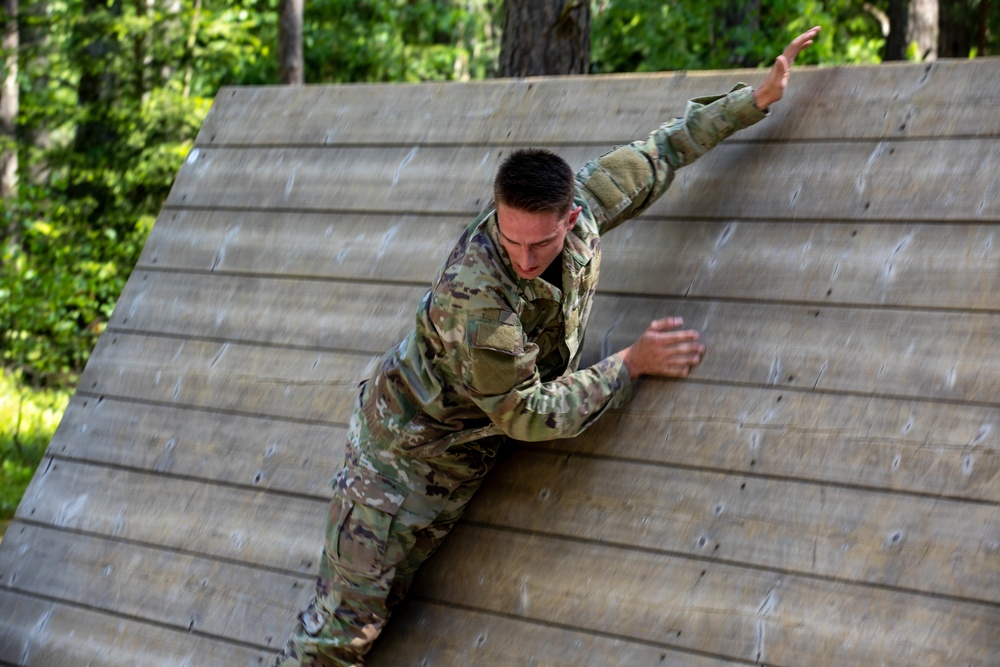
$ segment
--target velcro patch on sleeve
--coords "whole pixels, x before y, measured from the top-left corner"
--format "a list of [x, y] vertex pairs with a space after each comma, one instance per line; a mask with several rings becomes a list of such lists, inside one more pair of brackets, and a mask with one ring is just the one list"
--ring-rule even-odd
[[604, 155], [598, 161], [599, 168], [593, 172], [585, 182], [585, 186], [597, 199], [609, 216], [614, 217], [631, 206], [636, 195], [648, 185], [650, 178], [650, 166], [648, 160], [633, 147], [623, 146]]

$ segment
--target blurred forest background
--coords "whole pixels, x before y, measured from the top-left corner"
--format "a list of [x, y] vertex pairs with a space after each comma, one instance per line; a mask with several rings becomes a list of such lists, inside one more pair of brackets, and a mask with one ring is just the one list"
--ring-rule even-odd
[[767, 67], [791, 38], [817, 23], [824, 28], [817, 43], [800, 58], [800, 64], [873, 64], [896, 59], [970, 58], [997, 54], [1000, 18], [996, 0], [674, 0], [171, 0], [1, 0], [3, 29], [0, 105], [0, 453], [0, 524], [11, 516], [46, 447], [99, 334], [103, 330], [172, 183], [220, 86], [447, 80], [466, 81], [495, 76]]

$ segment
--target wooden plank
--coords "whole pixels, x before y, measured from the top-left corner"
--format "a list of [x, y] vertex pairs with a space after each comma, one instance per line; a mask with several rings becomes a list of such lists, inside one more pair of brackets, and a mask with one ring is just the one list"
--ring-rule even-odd
[[286, 345], [337, 349], [364, 350], [379, 354], [393, 347], [412, 329], [415, 313], [426, 288], [379, 284], [136, 271], [132, 275], [109, 322], [110, 327], [163, 334], [191, 335], [230, 340], [259, 341]]
[[1000, 306], [1000, 256], [994, 248], [1000, 227], [984, 224], [917, 224], [777, 223], [734, 221], [716, 222], [661, 221], [640, 219], [601, 238], [604, 251], [600, 287], [606, 291], [651, 295], [808, 302], [923, 308], [973, 309], [997, 311]]
[[130, 335], [111, 332], [101, 337], [82, 376], [78, 391], [164, 403], [232, 411], [250, 415], [280, 417], [345, 425], [356, 400], [358, 383], [370, 375], [375, 359], [370, 355], [357, 355], [283, 348], [264, 348], [241, 344]]
[[471, 219], [465, 216], [360, 215], [298, 212], [266, 213], [241, 211], [187, 210], [169, 209], [162, 212], [152, 230], [137, 267], [298, 276], [362, 279], [384, 279], [428, 283], [446, 258], [446, 254]]
[[634, 549], [649, 549], [734, 563], [1000, 604], [1000, 507], [789, 481], [755, 478], [522, 450], [499, 466], [483, 486], [481, 498], [465, 516], [472, 521], [577, 539], [587, 539]]
[[[650, 213], [680, 218], [825, 219], [868, 221], [1000, 221], [1000, 188], [996, 188], [993, 165], [1000, 164], [1000, 140], [953, 139], [946, 141], [927, 141], [754, 145], [725, 142], [695, 164], [681, 171], [670, 192], [650, 208]], [[166, 205], [173, 207], [199, 207], [283, 210], [325, 210], [347, 212], [448, 213], [474, 215], [490, 202], [492, 175], [507, 149], [495, 147], [402, 147], [380, 148], [275, 148], [255, 149], [205, 148], [193, 150], [178, 174]], [[570, 146], [560, 151], [566, 160], [577, 167], [601, 152], [592, 147]], [[441, 198], [439, 183], [449, 183], [449, 197]], [[824, 167], [802, 168], [820, 162]]]
[[39, 599], [0, 588], [0, 662], [27, 667], [51, 667], [55, 665], [86, 665], [94, 667], [133, 667], [140, 665], [232, 664], [266, 666], [272, 656], [271, 651], [205, 637], [86, 609]]
[[[769, 300], [963, 309], [997, 310], [1000, 287], [1000, 256], [992, 250], [998, 229], [990, 225], [799, 223], [670, 221], [645, 216], [603, 237], [601, 290], [646, 295]], [[387, 279], [428, 285], [467, 222], [465, 217], [404, 216], [181, 210], [166, 210], [156, 222], [137, 269], [156, 268], [241, 274], [305, 276], [359, 280]], [[767, 277], [748, 281], [747, 275]]]
[[[757, 86], [765, 74], [764, 69], [713, 72], [687, 72], [487, 81], [470, 83], [354, 85], [304, 87], [291, 90], [272, 87], [224, 88], [218, 95], [197, 139], [199, 145], [225, 144], [282, 145], [460, 144], [473, 140], [492, 143], [622, 143], [660, 123], [683, 114], [687, 99], [727, 91], [739, 80]], [[746, 138], [806, 140], [824, 139], [849, 140], [894, 137], [1000, 135], [1000, 121], [993, 112], [1000, 102], [996, 58], [970, 61], [939, 61], [927, 65], [899, 64], [821, 68], [797, 66], [785, 99], [772, 110], [772, 118], [744, 133]]]
[[[140, 472], [107, 468], [67, 461], [44, 460], [18, 507], [18, 519], [53, 527], [182, 551], [188, 554], [230, 560], [244, 564], [281, 570], [290, 574], [314, 574], [322, 545], [327, 503], [326, 499], [283, 495]], [[330, 474], [338, 463], [318, 462]]]
[[612, 411], [576, 439], [550, 441], [543, 446], [568, 453], [578, 453], [747, 474], [843, 484], [997, 503], [1000, 499], [1000, 411], [996, 408], [796, 391], [704, 384], [698, 381], [675, 382], [645, 379], [636, 389], [632, 402], [621, 411]]
[[646, 641], [753, 663], [829, 666], [877, 664], [891, 666], [962, 664], [983, 667], [992, 664], [996, 646], [1000, 645], [1000, 606], [969, 603], [744, 568], [663, 554], [470, 526], [459, 526], [415, 583], [414, 593], [434, 600], [521, 618]]
[[210, 412], [159, 405], [142, 405], [115, 399], [95, 400], [77, 396], [72, 399], [48, 449], [50, 455], [165, 474], [311, 496], [329, 495], [329, 481], [343, 457], [347, 434], [346, 427], [304, 423], [252, 416], [232, 418]]
[[623, 638], [536, 623], [421, 601], [406, 605], [395, 614], [364, 663], [369, 667], [396, 667], [406, 665], [433, 665], [437, 667], [463, 667], [487, 665], [494, 667], [522, 667], [526, 665], [543, 665], [551, 667], [605, 667], [609, 665], [669, 665], [673, 667], [724, 667], [735, 663], [711, 657], [695, 655], [656, 645], [630, 641]]
[[705, 359], [693, 375], [699, 379], [801, 388], [805, 390], [859, 392], [867, 395], [977, 402], [1000, 406], [1000, 361], [992, 351], [993, 342], [1000, 339], [1000, 314], [867, 309], [826, 306], [684, 301], [630, 297], [596, 298], [586, 351], [587, 364], [632, 344], [654, 318], [682, 315], [686, 326], [700, 331], [707, 348]]

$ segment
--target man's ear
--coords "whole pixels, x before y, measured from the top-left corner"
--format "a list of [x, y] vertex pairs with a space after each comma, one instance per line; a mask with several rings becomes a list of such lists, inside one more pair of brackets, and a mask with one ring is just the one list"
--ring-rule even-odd
[[582, 210], [582, 206], [578, 206], [571, 210], [569, 215], [567, 219], [567, 231], [571, 230], [574, 228], [578, 218]]

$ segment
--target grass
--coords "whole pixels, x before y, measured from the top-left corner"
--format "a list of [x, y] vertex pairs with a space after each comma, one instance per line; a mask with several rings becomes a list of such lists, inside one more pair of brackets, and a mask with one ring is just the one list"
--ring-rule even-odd
[[2, 535], [14, 513], [56, 429], [68, 402], [70, 393], [66, 391], [37, 390], [22, 386], [13, 376], [0, 371], [0, 535]]

